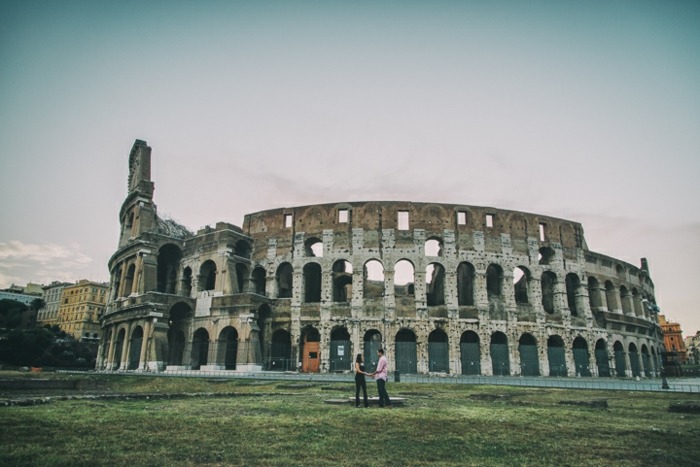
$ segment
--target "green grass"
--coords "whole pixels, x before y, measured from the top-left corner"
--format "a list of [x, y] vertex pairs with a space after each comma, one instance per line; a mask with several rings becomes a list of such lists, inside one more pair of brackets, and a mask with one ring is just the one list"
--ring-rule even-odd
[[[350, 396], [354, 391], [354, 385], [322, 383], [296, 388], [280, 381], [250, 381], [108, 376], [92, 376], [80, 384], [85, 392], [160, 393], [205, 392], [236, 393], [226, 397], [202, 397], [162, 400], [55, 400], [47, 404], [28, 407], [0, 407], [0, 465], [232, 465], [539, 465], [696, 465], [700, 456], [700, 415], [668, 412], [669, 403], [683, 401], [700, 402], [700, 395], [454, 385], [389, 383], [390, 395], [406, 397], [406, 406], [392, 409], [355, 409], [352, 405], [337, 406], [323, 403], [326, 399]], [[607, 398], [609, 410], [558, 403], [562, 401], [588, 401]], [[11, 398], [5, 390], [0, 399]], [[370, 394], [376, 394], [376, 389], [370, 384]]]

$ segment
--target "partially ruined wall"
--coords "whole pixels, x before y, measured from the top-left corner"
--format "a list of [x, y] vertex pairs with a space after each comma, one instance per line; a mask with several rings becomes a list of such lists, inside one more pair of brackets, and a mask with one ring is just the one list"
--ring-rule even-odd
[[364, 353], [370, 368], [376, 348], [385, 346], [393, 370], [414, 373], [616, 376], [655, 375], [660, 347], [653, 286], [645, 260], [641, 268], [588, 250], [581, 223], [540, 215], [479, 206], [390, 201], [353, 202], [275, 209], [246, 215], [241, 228], [222, 222], [194, 233], [157, 217], [149, 175], [150, 151], [140, 146], [131, 153], [130, 163], [142, 168], [139, 184], [130, 179], [129, 193], [120, 213], [123, 232], [118, 250], [109, 263], [112, 274], [110, 301], [103, 323], [103, 341], [98, 365], [105, 369], [246, 369], [324, 371], [350, 371], [356, 353]]

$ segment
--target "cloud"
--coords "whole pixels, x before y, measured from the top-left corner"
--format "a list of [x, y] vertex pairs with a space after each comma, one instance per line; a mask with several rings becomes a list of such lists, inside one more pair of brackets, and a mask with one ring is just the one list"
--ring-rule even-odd
[[77, 244], [63, 245], [52, 243], [27, 243], [17, 240], [12, 240], [8, 242], [0, 242], [0, 286], [6, 287], [13, 283], [20, 284], [30, 282], [49, 283], [54, 280], [70, 281], [75, 280], [80, 271], [92, 263], [92, 258], [83, 253]]

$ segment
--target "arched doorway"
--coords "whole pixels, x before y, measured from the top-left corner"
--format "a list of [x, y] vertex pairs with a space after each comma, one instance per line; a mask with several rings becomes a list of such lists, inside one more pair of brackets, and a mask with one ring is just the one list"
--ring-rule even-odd
[[510, 369], [507, 336], [501, 332], [496, 332], [491, 335], [490, 350], [493, 375], [498, 376], [505, 376], [510, 374]]
[[429, 368], [429, 372], [440, 372], [449, 373], [449, 353], [448, 338], [444, 331], [440, 329], [433, 330], [428, 337], [428, 346]]
[[168, 342], [169, 350], [168, 365], [177, 366], [183, 365], [183, 356], [185, 344], [185, 339], [183, 331], [179, 329], [170, 328], [168, 331]]
[[351, 369], [353, 361], [350, 337], [348, 330], [344, 327], [337, 327], [331, 332], [330, 363], [330, 371], [345, 371]]
[[467, 331], [462, 334], [460, 341], [461, 370], [463, 375], [481, 375], [481, 370], [480, 363], [481, 359], [480, 350], [480, 340], [478, 334], [473, 331]]
[[302, 372], [313, 373], [318, 373], [320, 370], [320, 335], [318, 330], [313, 327], [307, 327], [302, 334], [302, 343], [301, 347], [302, 357]]
[[567, 376], [567, 368], [565, 354], [565, 349], [563, 339], [557, 335], [553, 335], [548, 338], [547, 346], [549, 363], [549, 376]]
[[192, 315], [192, 308], [183, 302], [174, 304], [169, 312], [168, 321], [169, 326], [168, 335], [168, 348], [169, 346], [168, 364], [174, 366], [180, 366], [184, 365], [185, 335], [189, 333], [188, 327], [188, 323]]
[[641, 376], [641, 371], [639, 358], [639, 354], [636, 346], [634, 343], [630, 343], [629, 348], [629, 357], [632, 374], [633, 377]]
[[596, 364], [598, 371], [598, 376], [603, 377], [610, 377], [611, 375], [609, 363], [609, 360], [606, 343], [604, 339], [600, 339], [596, 342], [595, 351]]
[[143, 329], [141, 326], [137, 326], [132, 333], [131, 340], [129, 348], [129, 365], [127, 369], [134, 370], [139, 368], [140, 357], [143, 340]]
[[377, 329], [367, 330], [364, 336], [364, 355], [365, 371], [369, 373], [375, 371], [378, 361], [377, 351], [383, 347], [381, 334]]
[[219, 363], [223, 360], [224, 366], [226, 370], [236, 370], [238, 343], [238, 332], [233, 326], [226, 326], [221, 332], [219, 338]]
[[539, 356], [537, 346], [537, 342], [534, 336], [528, 333], [524, 333], [519, 340], [519, 348], [521, 372], [521, 376], [540, 376], [539, 363]]
[[586, 340], [580, 336], [577, 336], [573, 343], [573, 354], [576, 372], [577, 376], [587, 377], [591, 376], [589, 364], [590, 357]]
[[417, 373], [417, 360], [416, 337], [413, 331], [404, 328], [399, 330], [395, 338], [395, 345], [396, 353], [395, 357], [396, 363], [396, 370], [404, 374], [413, 374]]
[[205, 328], [199, 328], [194, 334], [193, 338], [191, 360], [193, 369], [200, 369], [202, 366], [207, 365], [208, 360], [209, 340], [209, 335]]
[[614, 353], [616, 372], [617, 376], [622, 377], [626, 377], [626, 365], [624, 348], [620, 341], [616, 341], [614, 345]]
[[294, 369], [292, 358], [291, 343], [291, 336], [289, 332], [285, 330], [280, 329], [275, 331], [272, 335], [270, 358], [268, 366], [268, 370], [285, 371], [289, 371]]
[[642, 355], [642, 361], [645, 374], [648, 377], [652, 375], [652, 372], [650, 356], [647, 346], [643, 344], [641, 349]]
[[117, 338], [115, 344], [115, 348], [113, 364], [113, 369], [120, 369], [123, 350], [125, 339], [125, 335], [126, 331], [122, 328], [118, 333]]

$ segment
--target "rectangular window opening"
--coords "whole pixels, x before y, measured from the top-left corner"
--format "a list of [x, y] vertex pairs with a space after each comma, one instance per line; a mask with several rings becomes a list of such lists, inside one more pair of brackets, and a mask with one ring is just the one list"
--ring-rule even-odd
[[338, 222], [341, 223], [348, 223], [348, 210], [346, 209], [340, 209], [338, 212]]
[[539, 226], [539, 240], [541, 241], [545, 241], [546, 238], [545, 231], [546, 224], [542, 223], [540, 223]]
[[293, 218], [292, 214], [285, 214], [284, 217], [284, 224], [285, 228], [291, 228], [292, 226]]
[[409, 228], [409, 212], [407, 211], [399, 211], [398, 214], [398, 229], [401, 230], [408, 230]]
[[494, 215], [492, 214], [486, 214], [486, 227], [491, 228], [493, 227]]
[[464, 211], [458, 211], [457, 214], [457, 224], [460, 225], [466, 225], [466, 212]]

